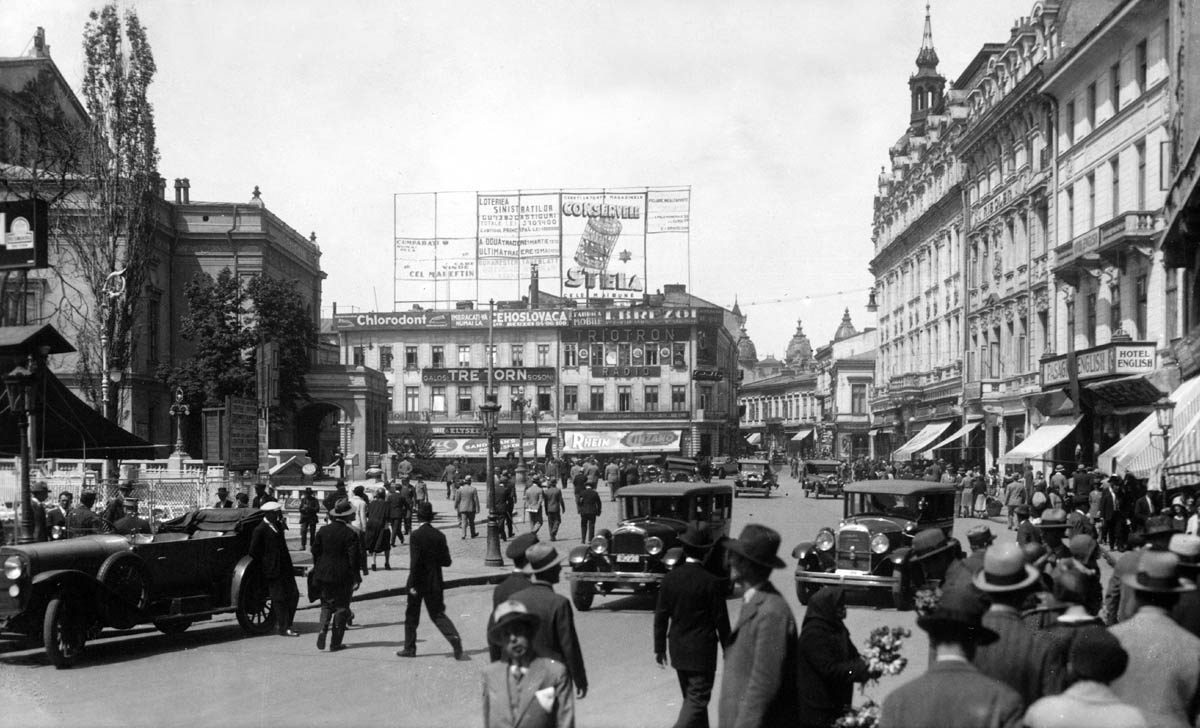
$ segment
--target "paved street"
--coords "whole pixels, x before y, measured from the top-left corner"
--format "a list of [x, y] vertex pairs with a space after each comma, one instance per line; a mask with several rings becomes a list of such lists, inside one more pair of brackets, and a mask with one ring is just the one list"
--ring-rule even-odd
[[[401, 660], [392, 653], [401, 646], [404, 597], [397, 594], [356, 602], [357, 628], [347, 632], [348, 650], [334, 654], [317, 652], [313, 644], [317, 611], [303, 608], [296, 619], [302, 638], [243, 638], [232, 617], [216, 619], [172, 638], [145, 627], [91, 642], [85, 663], [73, 670], [54, 670], [39, 646], [0, 643], [0, 690], [18, 699], [6, 702], [5, 717], [23, 725], [153, 725], [168, 721], [180, 725], [359, 725], [381, 718], [400, 726], [460, 726], [481, 724], [477, 674], [487, 660], [484, 627], [490, 605], [490, 586], [480, 584], [447, 591], [448, 612], [463, 634], [471, 662], [452, 661], [448, 645], [423, 615], [417, 660]], [[590, 695], [577, 706], [580, 726], [661, 726], [671, 723], [680, 705], [674, 673], [657, 668], [651, 654], [651, 599], [616, 595], [598, 599], [593, 609], [576, 617], [591, 682]], [[775, 573], [774, 582], [787, 597], [800, 623], [803, 613], [793, 589], [790, 550], [798, 541], [810, 538], [821, 524], [835, 524], [841, 509], [841, 499], [807, 500], [785, 475], [780, 496], [769, 499], [736, 498], [733, 536], [750, 521], [768, 524], [782, 533], [789, 570]], [[911, 663], [906, 674], [867, 689], [866, 696], [880, 700], [891, 688], [925, 669], [927, 645], [923, 632], [915, 628], [914, 614], [863, 604], [850, 607], [847, 625], [859, 643], [873, 625], [903, 625], [915, 631], [906, 651]], [[481, 566], [485, 539], [462, 540], [445, 518], [438, 521], [446, 530], [456, 563], [450, 578], [478, 581], [492, 571]], [[365, 580], [362, 593], [383, 593], [402, 584], [405, 571], [375, 572]], [[565, 549], [577, 541], [578, 525], [569, 517], [564, 524]], [[966, 520], [957, 524], [955, 533], [965, 542], [965, 531], [978, 521]], [[1012, 536], [998, 519], [993, 528], [1003, 540]], [[393, 557], [397, 565], [408, 563], [404, 547]], [[611, 509], [601, 517], [602, 525], [616, 524]], [[730, 601], [731, 615], [736, 619], [737, 601]]]

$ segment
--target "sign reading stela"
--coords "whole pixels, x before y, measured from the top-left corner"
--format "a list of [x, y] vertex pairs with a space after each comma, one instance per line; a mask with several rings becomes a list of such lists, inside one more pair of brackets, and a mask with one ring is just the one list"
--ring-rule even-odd
[[[1075, 353], [1079, 381], [1111, 376], [1121, 376], [1153, 372], [1156, 365], [1156, 345], [1152, 343], [1112, 343]], [[1070, 376], [1067, 354], [1042, 362], [1041, 375], [1043, 387], [1070, 382]]]
[[[448, 383], [453, 384], [488, 384], [488, 368], [463, 368], [426, 368], [422, 370], [422, 382], [436, 384]], [[556, 371], [553, 367], [494, 367], [492, 380], [496, 383], [513, 383], [554, 384]]]

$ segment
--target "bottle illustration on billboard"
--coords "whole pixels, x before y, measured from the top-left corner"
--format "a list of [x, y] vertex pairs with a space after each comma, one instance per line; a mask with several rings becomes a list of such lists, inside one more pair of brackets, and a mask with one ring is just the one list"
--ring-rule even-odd
[[612, 253], [621, 234], [622, 224], [616, 217], [589, 217], [576, 250], [574, 258], [577, 265], [588, 273], [603, 273], [607, 268]]

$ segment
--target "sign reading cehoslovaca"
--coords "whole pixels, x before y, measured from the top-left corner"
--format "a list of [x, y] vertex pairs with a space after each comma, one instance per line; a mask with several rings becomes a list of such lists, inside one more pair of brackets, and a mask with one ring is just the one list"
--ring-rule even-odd
[[[486, 384], [488, 380], [488, 368], [467, 368], [426, 368], [422, 370], [422, 382], [433, 384]], [[556, 369], [550, 367], [494, 367], [493, 372], [493, 382], [501, 383], [554, 384]]]

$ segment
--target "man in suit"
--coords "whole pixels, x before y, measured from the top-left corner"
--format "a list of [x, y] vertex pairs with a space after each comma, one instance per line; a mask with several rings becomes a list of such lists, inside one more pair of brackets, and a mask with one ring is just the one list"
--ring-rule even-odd
[[484, 725], [490, 728], [574, 728], [574, 699], [568, 673], [561, 663], [538, 654], [532, 645], [541, 619], [519, 602], [506, 601], [498, 604], [489, 617], [488, 641], [491, 646], [503, 654], [483, 671]]
[[797, 712], [796, 642], [798, 635], [795, 620], [786, 602], [768, 579], [773, 569], [785, 568], [785, 563], [776, 555], [782, 538], [776, 531], [760, 524], [747, 524], [737, 538], [726, 542], [732, 580], [744, 589], [741, 610], [724, 653], [724, 670], [718, 705], [718, 724], [723, 728], [757, 728], [795, 723]]
[[445, 535], [431, 525], [434, 515], [431, 503], [423, 503], [418, 506], [417, 517], [420, 524], [412, 533], [410, 539], [410, 571], [407, 585], [408, 595], [405, 616], [405, 647], [396, 653], [398, 657], [415, 657], [417, 629], [419, 624], [421, 607], [423, 602], [431, 619], [450, 644], [456, 660], [470, 659], [464, 656], [461, 639], [454, 624], [445, 613], [442, 568], [449, 567], [452, 562]]
[[350, 602], [353, 593], [361, 584], [360, 567], [360, 544], [358, 534], [348, 523], [355, 517], [355, 508], [346, 498], [336, 502], [328, 512], [330, 522], [318, 531], [312, 541], [313, 571], [312, 578], [315, 589], [321, 601], [320, 628], [316, 643], [318, 650], [324, 650], [332, 618], [333, 633], [329, 651], [343, 650], [343, 637], [350, 614]]
[[1151, 726], [1195, 726], [1200, 704], [1200, 638], [1178, 625], [1170, 616], [1181, 595], [1196, 590], [1196, 584], [1179, 578], [1179, 556], [1168, 551], [1144, 551], [1141, 556], [1136, 573], [1124, 576], [1123, 583], [1133, 590], [1136, 612], [1131, 618], [1109, 628], [1129, 656], [1129, 665], [1124, 674], [1111, 683], [1112, 690], [1120, 699], [1140, 709]]
[[498, 525], [500, 538], [504, 540], [514, 537], [513, 511], [515, 504], [514, 488], [512, 483], [507, 477], [495, 477], [494, 494], [494, 508], [499, 517]]
[[283, 513], [281, 504], [276, 501], [267, 501], [259, 508], [265, 515], [252, 533], [249, 554], [259, 565], [261, 575], [267, 583], [275, 614], [279, 636], [298, 637], [299, 633], [292, 629], [293, 620], [299, 598], [299, 593], [295, 580], [292, 561], [281, 525]]
[[300, 546], [301, 550], [307, 550], [308, 545], [315, 537], [321, 505], [319, 500], [315, 496], [312, 487], [306, 487], [299, 501], [298, 508], [301, 542]]
[[122, 504], [125, 515], [113, 524], [114, 532], [121, 535], [142, 534], [152, 534], [152, 527], [149, 521], [138, 516], [138, 498], [127, 497], [123, 499]]
[[1030, 543], [1041, 543], [1041, 535], [1036, 525], [1034, 525], [1030, 519], [1030, 508], [1026, 505], [1021, 505], [1016, 508], [1017, 523], [1016, 532], [1017, 530], [1016, 539], [1018, 545], [1023, 546]]
[[578, 503], [578, 510], [581, 521], [581, 533], [582, 543], [587, 544], [595, 537], [595, 523], [602, 510], [602, 501], [594, 486], [586, 484], [579, 496]]
[[1072, 509], [1067, 516], [1067, 528], [1065, 534], [1067, 540], [1076, 535], [1088, 535], [1094, 538], [1097, 536], [1096, 531], [1088, 514], [1090, 498], [1087, 493], [1082, 494], [1076, 493], [1073, 497]]
[[471, 538], [477, 538], [477, 533], [475, 523], [475, 517], [479, 510], [479, 502], [477, 490], [471, 481], [470, 475], [465, 477], [463, 485], [458, 488], [454, 495], [454, 506], [459, 517], [463, 539], [465, 540], [469, 531]]
[[553, 480], [548, 480], [545, 486], [542, 500], [550, 535], [550, 541], [557, 541], [556, 537], [561, 524], [562, 516], [565, 511], [565, 505], [561, 490]]
[[72, 538], [101, 532], [102, 525], [98, 516], [92, 511], [97, 495], [95, 491], [86, 491], [81, 494], [80, 503], [72, 509], [67, 525], [69, 534]]
[[704, 568], [703, 563], [714, 542], [710, 533], [690, 525], [679, 540], [686, 560], [665, 575], [660, 587], [654, 620], [654, 656], [660, 666], [667, 667], [669, 646], [670, 665], [676, 670], [683, 700], [675, 726], [705, 728], [709, 725], [707, 707], [711, 697], [717, 664], [717, 646], [727, 647], [730, 639], [730, 627], [725, 597], [725, 583]]
[[388, 493], [385, 498], [387, 505], [388, 519], [391, 529], [391, 541], [390, 546], [394, 548], [398, 541], [401, 545], [405, 543], [404, 519], [405, 510], [404, 495], [401, 489], [404, 485], [404, 480], [397, 484], [387, 486]]
[[1146, 489], [1135, 502], [1133, 507], [1132, 530], [1134, 534], [1141, 534], [1145, 532], [1147, 521], [1156, 514], [1156, 508], [1151, 493]]
[[47, 534], [50, 540], [57, 540], [69, 537], [67, 530], [69, 513], [70, 513], [74, 494], [64, 490], [60, 495], [57, 504], [46, 511]]
[[234, 501], [229, 496], [229, 489], [225, 486], [219, 486], [216, 492], [217, 500], [212, 507], [217, 508], [234, 508]]
[[1125, 577], [1135, 575], [1143, 553], [1147, 551], [1166, 551], [1175, 532], [1169, 517], [1153, 516], [1148, 519], [1139, 540], [1144, 540], [1143, 545], [1122, 554], [1114, 565], [1104, 597], [1104, 617], [1106, 624], [1111, 625], [1124, 621], [1133, 616], [1136, 611], [1136, 604], [1132, 588], [1125, 582]]
[[1116, 518], [1118, 514], [1118, 501], [1119, 497], [1114, 487], [1113, 478], [1109, 477], [1104, 481], [1101, 491], [1098, 524], [1100, 538], [1098, 540], [1110, 548], [1114, 548], [1116, 544]]
[[530, 577], [531, 585], [513, 594], [511, 598], [525, 606], [529, 612], [537, 615], [541, 621], [534, 639], [534, 649], [539, 655], [552, 658], [564, 664], [575, 687], [577, 699], [583, 699], [587, 695], [588, 681], [582, 653], [574, 623], [572, 605], [568, 599], [554, 592], [553, 585], [559, 581], [562, 562], [566, 556], [560, 556], [554, 547], [544, 543], [535, 543], [525, 551], [526, 562], [523, 572]]
[[[513, 571], [494, 588], [493, 595], [493, 609], [509, 599], [515, 594], [531, 586], [532, 582], [524, 570], [526, 563], [525, 552], [529, 547], [538, 542], [538, 537], [535, 533], [526, 532], [514, 538], [507, 546], [504, 554], [513, 561]], [[500, 659], [501, 651], [498, 645], [490, 644], [490, 654], [492, 661]], [[489, 633], [494, 623], [490, 615], [487, 627]]]
[[529, 524], [529, 530], [535, 534], [539, 531], [542, 524], [542, 510], [544, 495], [544, 490], [537, 481], [531, 481], [527, 486], [523, 495], [524, 499], [524, 506]]
[[881, 728], [906, 728], [914, 726], [929, 728], [1016, 728], [1021, 725], [1024, 707], [1019, 694], [1007, 685], [981, 673], [971, 662], [977, 646], [994, 643], [999, 636], [982, 624], [982, 617], [986, 606], [976, 589], [966, 586], [945, 591], [938, 605], [931, 614], [918, 617], [917, 624], [929, 634], [933, 655], [926, 673], [893, 690], [883, 701], [879, 724]]

